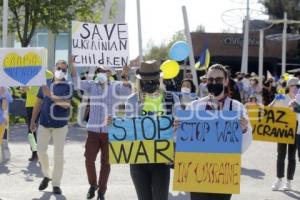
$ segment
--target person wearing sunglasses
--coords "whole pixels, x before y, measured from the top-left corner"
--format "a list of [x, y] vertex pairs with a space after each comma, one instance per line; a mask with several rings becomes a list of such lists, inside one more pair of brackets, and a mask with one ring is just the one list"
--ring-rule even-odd
[[[238, 101], [233, 99], [229, 97], [228, 90], [229, 79], [227, 70], [223, 66], [219, 64], [215, 64], [210, 67], [207, 73], [207, 86], [209, 94], [208, 96], [192, 102], [190, 106], [188, 106], [187, 110], [192, 110], [196, 111], [203, 110], [217, 110], [238, 111], [238, 113], [241, 113], [240, 120], [240, 124], [242, 131], [243, 135], [242, 148], [242, 152], [246, 151], [250, 145], [252, 141], [252, 129], [244, 105]], [[230, 200], [232, 195], [230, 194], [219, 194], [209, 193], [191, 192], [191, 200]]]
[[[292, 181], [294, 177], [296, 166], [296, 145], [294, 144], [284, 144], [278, 143], [277, 148], [277, 178], [273, 185], [272, 186], [272, 190], [275, 191], [282, 189], [285, 191], [289, 191], [292, 190]], [[279, 107], [291, 107], [291, 104], [294, 102], [296, 94], [298, 93], [299, 87], [299, 79], [295, 77], [291, 77], [287, 82], [286, 94], [281, 94], [276, 96], [272, 103], [271, 102], [270, 106]], [[283, 182], [285, 167], [285, 165], [286, 153], [288, 157], [287, 176], [287, 181], [283, 186]]]
[[[33, 133], [37, 130], [37, 152], [39, 160], [44, 177], [39, 186], [39, 190], [45, 190], [48, 186], [49, 182], [52, 181], [53, 191], [54, 195], [59, 195], [63, 193], [60, 187], [61, 181], [63, 175], [64, 157], [64, 150], [65, 142], [68, 131], [68, 122], [70, 114], [71, 100], [73, 93], [73, 84], [67, 81], [67, 75], [68, 67], [67, 62], [63, 60], [59, 60], [56, 64], [54, 72], [54, 77], [51, 81], [47, 81], [47, 85], [40, 87], [37, 96], [36, 102], [32, 112], [32, 116], [30, 124], [30, 129]], [[49, 161], [47, 152], [49, 143], [51, 138], [53, 139], [54, 151], [53, 171], [50, 170]], [[72, 70], [72, 78], [76, 78], [74, 73]], [[38, 115], [39, 117], [39, 124], [38, 129], [37, 128]]]

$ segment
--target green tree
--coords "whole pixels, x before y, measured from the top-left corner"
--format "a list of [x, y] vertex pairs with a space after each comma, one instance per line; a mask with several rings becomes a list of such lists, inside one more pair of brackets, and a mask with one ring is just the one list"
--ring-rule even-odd
[[287, 12], [288, 18], [293, 19], [295, 20], [300, 19], [300, 11], [299, 13], [300, 5], [300, 1], [298, 0], [260, 0], [261, 3], [266, 9], [267, 14], [276, 19], [276, 18], [281, 19], [283, 18], [284, 12]]
[[170, 40], [166, 42], [166, 41], [161, 42], [161, 44], [160, 45], [156, 45], [155, 46], [154, 41], [150, 40], [147, 45], [147, 48], [146, 53], [144, 57], [144, 60], [149, 60], [154, 59], [159, 61], [168, 59], [168, 54], [169, 50], [173, 44], [177, 41], [185, 40], [185, 36], [183, 31], [178, 31], [172, 36]]
[[[80, 20], [92, 22], [100, 22], [101, 14], [104, 8], [104, 0], [36, 0], [9, 0], [9, 32], [16, 32], [19, 40], [23, 47], [27, 47], [29, 44], [37, 28], [46, 28], [51, 31], [55, 33], [62, 31], [70, 30], [71, 20]], [[0, 1], [1, 12], [2, 12], [3, 2], [4, 1]]]
[[[287, 12], [287, 15], [288, 19], [296, 20], [300, 20], [300, 1], [298, 0], [260, 0], [260, 1], [265, 8], [266, 9], [266, 13], [273, 19], [283, 19], [284, 15], [284, 12]], [[300, 28], [298, 24], [289, 24], [288, 27], [288, 32], [291, 33], [298, 33], [300, 30]], [[298, 39], [297, 44], [298, 44], [298, 48], [297, 52], [299, 58], [300, 52], [300, 42]], [[274, 26], [278, 26], [282, 28], [283, 24], [279, 24]]]
[[195, 32], [205, 33], [205, 26], [201, 24], [197, 26]]

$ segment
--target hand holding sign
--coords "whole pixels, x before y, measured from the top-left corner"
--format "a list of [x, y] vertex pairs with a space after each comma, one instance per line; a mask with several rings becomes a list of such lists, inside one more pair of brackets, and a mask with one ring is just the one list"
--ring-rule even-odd
[[249, 106], [248, 108], [247, 106], [250, 122], [253, 128], [253, 136], [254, 140], [273, 142], [289, 144], [294, 144], [295, 140], [295, 136], [297, 124], [295, 123], [297, 122], [296, 113], [289, 108], [279, 107], [267, 107]]
[[1, 98], [5, 97], [5, 88], [4, 87], [0, 87], [0, 97], [3, 97]]
[[173, 125], [174, 131], [175, 133], [177, 129], [180, 125], [180, 120], [176, 119], [175, 118]]
[[112, 116], [108, 116], [106, 119], [106, 126], [110, 126], [111, 125], [113, 120]]
[[178, 111], [177, 115], [180, 119], [181, 123], [177, 131], [176, 144], [175, 165], [173, 184], [174, 190], [179, 191], [199, 192], [218, 193], [239, 193], [240, 189], [241, 157], [241, 149], [242, 139], [241, 126], [245, 126], [247, 121], [245, 118], [241, 118], [240, 123], [237, 119], [238, 113], [233, 111], [212, 112], [204, 111]]
[[[173, 147], [173, 132], [172, 130], [173, 120], [172, 116], [139, 116], [141, 117], [125, 118], [115, 118], [109, 127], [108, 133], [109, 135], [109, 156], [110, 164], [140, 163], [171, 163], [173, 159], [174, 148]], [[107, 118], [110, 120], [112, 118]]]
[[247, 132], [248, 126], [248, 120], [242, 116], [240, 120], [240, 124], [242, 129], [243, 134]]

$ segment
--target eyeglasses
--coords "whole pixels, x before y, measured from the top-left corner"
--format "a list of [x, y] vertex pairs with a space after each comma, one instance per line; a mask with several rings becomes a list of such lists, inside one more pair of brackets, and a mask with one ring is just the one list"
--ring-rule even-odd
[[219, 83], [223, 83], [224, 77], [218, 77], [214, 78], [212, 77], [208, 77], [207, 80], [208, 83], [214, 83], [212, 82]]
[[60, 70], [63, 72], [67, 72], [67, 68], [63, 68], [63, 69], [59, 67], [58, 67], [55, 69]]
[[290, 86], [294, 86], [298, 88], [299, 90], [300, 86], [300, 85], [292, 85]]

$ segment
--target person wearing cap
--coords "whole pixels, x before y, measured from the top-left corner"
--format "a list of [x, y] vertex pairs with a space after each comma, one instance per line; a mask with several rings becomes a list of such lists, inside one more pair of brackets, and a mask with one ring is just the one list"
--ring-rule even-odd
[[[107, 184], [110, 172], [109, 156], [108, 149], [109, 151], [108, 130], [106, 119], [110, 116], [116, 116], [119, 106], [120, 99], [126, 97], [131, 94], [132, 90], [131, 84], [127, 80], [119, 81], [111, 81], [109, 77], [111, 73], [109, 67], [104, 66], [100, 66], [96, 69], [95, 80], [81, 80], [78, 84], [78, 89], [83, 90], [90, 100], [90, 109], [89, 116], [86, 128], [87, 128], [87, 137], [85, 147], [85, 163], [88, 180], [90, 186], [87, 195], [87, 199], [93, 199], [96, 191], [98, 192], [97, 200], [105, 200], [105, 193], [107, 189]], [[97, 177], [95, 163], [99, 151], [101, 151], [101, 161], [100, 174], [97, 181]]]
[[[165, 91], [163, 84], [162, 75], [159, 64], [154, 60], [141, 63], [141, 67], [136, 71], [137, 81], [137, 91], [128, 97], [125, 109], [126, 117], [132, 117], [144, 115], [173, 115], [177, 109], [180, 109], [179, 97], [173, 93]], [[162, 163], [158, 164], [130, 164], [130, 174], [136, 190], [138, 200], [168, 200], [169, 185], [170, 179], [170, 163]]]
[[[294, 144], [286, 144], [278, 143], [277, 148], [277, 178], [273, 185], [272, 184], [272, 189], [273, 191], [277, 191], [280, 189], [284, 189], [282, 190], [288, 191], [292, 190], [292, 181], [294, 177], [296, 166], [296, 145]], [[273, 101], [270, 105], [270, 106], [279, 107], [290, 107], [291, 103], [294, 101], [295, 97], [298, 92], [299, 84], [299, 79], [294, 77], [291, 77], [287, 82], [287, 94], [283, 94], [277, 95]], [[287, 181], [283, 186], [283, 182], [285, 167], [285, 163], [286, 155], [288, 156], [287, 177]]]
[[251, 106], [258, 106], [263, 107], [263, 105], [262, 104], [258, 102], [258, 98], [257, 95], [253, 94], [251, 95], [250, 95], [249, 99], [245, 105], [246, 107], [247, 108]]
[[[42, 171], [44, 177], [39, 186], [39, 190], [45, 190], [48, 186], [49, 182], [52, 181], [53, 190], [53, 194], [58, 195], [62, 194], [62, 191], [60, 187], [61, 181], [63, 175], [64, 157], [64, 151], [65, 141], [68, 131], [68, 122], [70, 114], [71, 100], [73, 93], [73, 87], [72, 83], [67, 81], [68, 63], [63, 60], [59, 60], [56, 64], [54, 71], [54, 77], [51, 81], [47, 81], [47, 85], [40, 87], [38, 92], [36, 101], [33, 109], [30, 127], [30, 131], [34, 132], [37, 130], [37, 152]], [[51, 173], [47, 151], [49, 143], [52, 137], [54, 148], [54, 160], [53, 164], [54, 166]], [[37, 121], [39, 115], [39, 125], [37, 129]], [[72, 77], [75, 77], [74, 71], [72, 71]]]
[[[26, 115], [26, 121], [28, 128], [28, 135], [31, 131], [30, 130], [30, 126], [32, 115], [33, 109], [36, 103], [38, 91], [39, 91], [39, 87], [37, 86], [31, 86], [27, 87], [21, 87], [21, 91], [22, 93], [26, 93], [26, 99], [25, 104], [27, 117]], [[38, 160], [37, 152], [31, 149], [32, 153], [31, 157], [27, 160], [31, 161], [35, 161]], [[47, 70], [46, 71], [46, 78], [47, 82], [51, 82], [51, 81], [53, 78], [53, 74], [51, 71]], [[33, 134], [36, 141], [36, 131], [33, 132]], [[37, 117], [37, 119], [36, 123], [38, 122], [38, 118], [40, 117]]]

